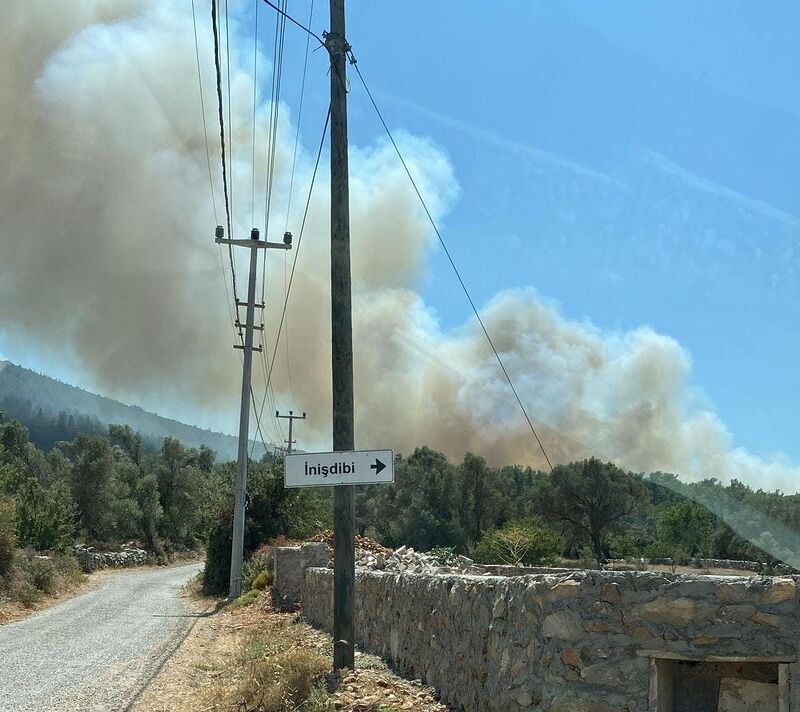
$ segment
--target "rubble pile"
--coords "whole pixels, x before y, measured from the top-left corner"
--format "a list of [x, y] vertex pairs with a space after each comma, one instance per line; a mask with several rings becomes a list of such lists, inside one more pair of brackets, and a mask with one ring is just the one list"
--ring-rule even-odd
[[[357, 568], [396, 573], [415, 573], [489, 575], [485, 569], [475, 564], [472, 559], [460, 555], [448, 557], [447, 563], [432, 555], [416, 551], [411, 547], [403, 546], [395, 550], [388, 548], [369, 538], [356, 535], [355, 540], [355, 562]], [[312, 537], [309, 541], [326, 543], [328, 547], [328, 568], [333, 568], [334, 534], [329, 530]]]
[[485, 573], [483, 569], [475, 565], [472, 560], [464, 556], [453, 557], [447, 565], [443, 565], [436, 557], [420, 552], [415, 552], [412, 547], [403, 546], [393, 551], [375, 552], [356, 548], [356, 567], [358, 568], [399, 573], [414, 573], [437, 574], [447, 573], [481, 575]]
[[[367, 537], [355, 535], [355, 545], [357, 549], [377, 554], [386, 554], [391, 553], [391, 549], [383, 546], [377, 542]], [[308, 539], [312, 542], [325, 542], [332, 550], [334, 545], [334, 534], [332, 530], [328, 530]]]

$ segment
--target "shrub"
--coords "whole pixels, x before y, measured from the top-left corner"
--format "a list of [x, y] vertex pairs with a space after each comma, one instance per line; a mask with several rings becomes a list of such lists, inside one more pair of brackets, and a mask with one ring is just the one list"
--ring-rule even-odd
[[558, 535], [541, 525], [538, 520], [532, 518], [509, 523], [505, 527], [485, 535], [477, 545], [474, 552], [475, 558], [479, 563], [488, 563], [518, 565], [538, 565], [555, 563], [562, 548], [562, 541]]
[[37, 556], [33, 556], [22, 560], [21, 568], [28, 582], [38, 590], [44, 593], [51, 594], [55, 593], [58, 587], [57, 584], [58, 579], [55, 567], [49, 558]]
[[272, 548], [262, 547], [251, 556], [243, 565], [242, 586], [243, 590], [248, 590], [254, 587], [253, 583], [257, 577], [269, 570], [271, 562], [271, 557], [267, 552], [267, 548], [270, 552]]
[[264, 570], [259, 573], [252, 582], [251, 588], [257, 590], [264, 590], [267, 586], [272, 584], [272, 576], [271, 572]]
[[11, 599], [20, 602], [26, 607], [30, 608], [42, 598], [42, 592], [34, 586], [25, 578], [19, 577], [12, 582], [11, 586], [10, 595]]
[[232, 513], [229, 509], [222, 516], [209, 535], [206, 558], [203, 575], [203, 593], [207, 595], [224, 596], [228, 591], [230, 577], [232, 533], [231, 528]]

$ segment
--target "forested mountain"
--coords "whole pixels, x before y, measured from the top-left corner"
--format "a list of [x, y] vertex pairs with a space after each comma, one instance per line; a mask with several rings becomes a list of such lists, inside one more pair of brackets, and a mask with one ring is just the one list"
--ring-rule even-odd
[[17, 419], [28, 428], [32, 442], [41, 449], [48, 450], [58, 441], [73, 439], [78, 432], [100, 434], [108, 433], [108, 424], [125, 424], [141, 434], [149, 450], [159, 449], [164, 437], [172, 436], [190, 447], [205, 445], [215, 451], [219, 460], [236, 459], [238, 438], [189, 425], [69, 385], [6, 361], [0, 361], [0, 409], [9, 418]]

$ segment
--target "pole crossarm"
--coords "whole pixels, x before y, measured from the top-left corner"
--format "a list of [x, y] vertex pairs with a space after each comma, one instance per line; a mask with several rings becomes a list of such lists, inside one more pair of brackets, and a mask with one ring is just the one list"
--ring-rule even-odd
[[291, 243], [288, 244], [257, 240], [255, 239], [235, 239], [221, 238], [217, 237], [214, 241], [218, 244], [227, 244], [244, 247], [253, 248], [275, 249], [290, 250], [292, 247]]

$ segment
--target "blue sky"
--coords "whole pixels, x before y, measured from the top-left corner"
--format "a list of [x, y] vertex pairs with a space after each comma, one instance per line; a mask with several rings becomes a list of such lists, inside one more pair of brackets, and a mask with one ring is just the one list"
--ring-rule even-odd
[[[530, 285], [560, 304], [566, 317], [590, 321], [604, 330], [624, 330], [644, 324], [675, 338], [692, 354], [695, 382], [733, 432], [734, 442], [762, 455], [780, 451], [799, 461], [797, 404], [800, 399], [800, 312], [797, 280], [800, 263], [800, 98], [793, 73], [800, 64], [800, 47], [792, 33], [800, 21], [800, 7], [793, 3], [691, 2], [577, 1], [559, 3], [506, 2], [494, 5], [412, 2], [397, 4], [350, 2], [348, 10], [348, 38], [391, 126], [429, 137], [448, 153], [461, 188], [460, 198], [443, 222], [444, 234], [476, 299], [482, 303], [504, 287]], [[469, 310], [441, 254], [434, 256], [423, 290], [445, 326], [462, 323]], [[355, 83], [351, 98], [351, 137], [359, 143], [378, 137], [380, 129]], [[302, 131], [309, 136], [326, 100], [324, 81], [308, 102]], [[324, 29], [327, 19], [317, 16], [313, 29]], [[311, 67], [325, 63], [320, 51]]]

